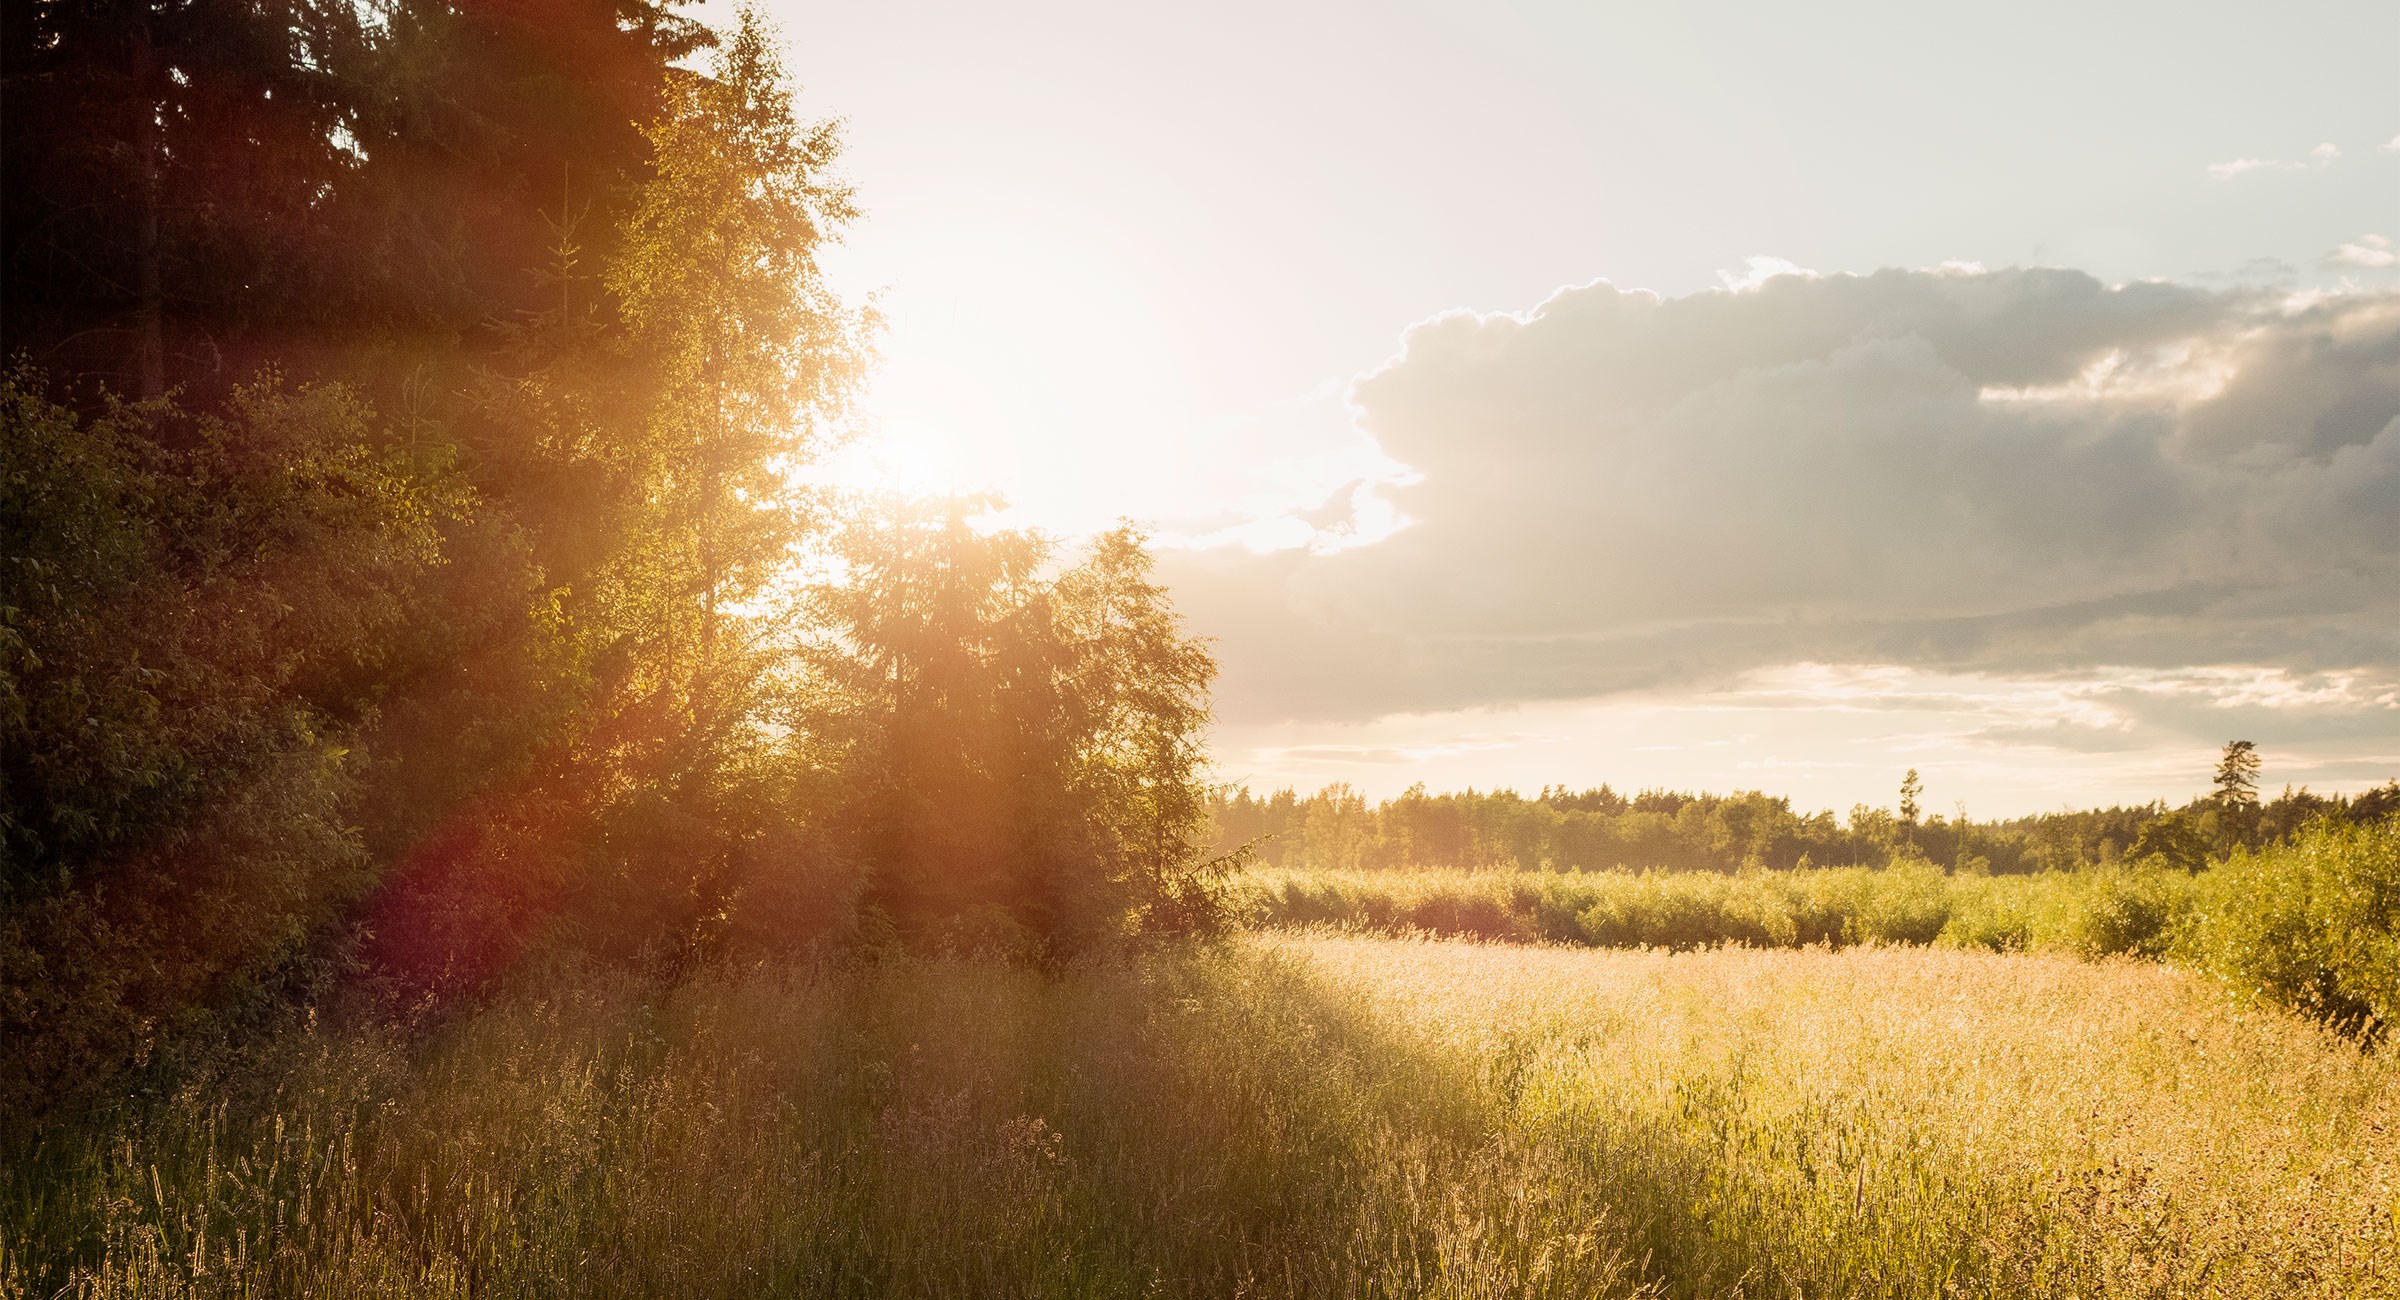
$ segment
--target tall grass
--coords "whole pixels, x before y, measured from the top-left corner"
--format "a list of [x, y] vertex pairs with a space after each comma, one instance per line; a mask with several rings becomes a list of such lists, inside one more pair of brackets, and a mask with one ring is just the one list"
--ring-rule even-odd
[[1332, 979], [1385, 1007], [1419, 1053], [1482, 1063], [1481, 1090], [1501, 1129], [1563, 1161], [1563, 1172], [1612, 1208], [1625, 1251], [1653, 1261], [1652, 1277], [1672, 1295], [2383, 1296], [2400, 1290], [2400, 1066], [2294, 1016], [2236, 1013], [2207, 976], [2159, 964], [1937, 950], [1607, 952], [1341, 937], [1287, 939]]
[[1409, 1053], [1361, 996], [1329, 996], [1300, 961], [1254, 953], [1189, 955], [1053, 978], [989, 962], [902, 962], [868, 971], [746, 975], [661, 990], [630, 984], [511, 999], [415, 1050], [371, 1032], [296, 1031], [249, 1077], [196, 1085], [17, 1154], [0, 1177], [0, 1276], [36, 1294], [88, 1296], [378, 1295], [493, 1296], [1383, 1296], [1444, 1294], [1623, 1295], [1637, 1291], [1636, 1267], [1598, 1234], [1609, 1213], [1574, 1184], [1538, 1178], [1531, 1153], [1500, 1140], [1471, 1087], [1474, 1065]]
[[977, 960], [727, 975], [669, 988], [589, 980], [519, 992], [424, 1042], [361, 1028], [296, 1027], [249, 1067], [124, 1104], [0, 1163], [0, 1283], [39, 1295], [878, 1296], [2379, 1295], [2400, 1277], [2395, 1065], [2291, 1016], [2239, 1010], [2212, 985], [2168, 966], [1940, 951], [1629, 953], [1331, 937], [1283, 937], [1050, 976]]

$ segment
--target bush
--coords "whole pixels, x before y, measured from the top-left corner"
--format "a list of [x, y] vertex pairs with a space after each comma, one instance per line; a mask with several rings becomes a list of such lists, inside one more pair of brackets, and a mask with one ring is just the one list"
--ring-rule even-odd
[[0, 1116], [25, 1115], [99, 1082], [288, 968], [372, 881], [357, 823], [365, 726], [382, 700], [391, 642], [414, 615], [420, 582], [441, 560], [437, 525], [457, 507], [449, 492], [376, 447], [370, 413], [352, 392], [330, 385], [287, 391], [270, 382], [238, 390], [220, 414], [195, 417], [168, 404], [110, 405], [90, 420], [51, 400], [29, 372], [0, 378], [0, 1043]]
[[2154, 859], [2143, 863], [2099, 867], [2078, 875], [2064, 927], [2064, 946], [2088, 957], [2119, 955], [2157, 957], [2165, 955], [2177, 925], [2189, 907], [2194, 887], [2190, 874]]
[[2008, 952], [2026, 951], [2035, 947], [2037, 930], [2036, 901], [2044, 894], [2055, 891], [2063, 873], [2049, 872], [2035, 876], [1995, 877], [1980, 874], [1959, 877], [1950, 881], [1951, 912], [1936, 940], [1941, 946]]
[[1881, 872], [1860, 895], [1850, 920], [1850, 938], [1859, 943], [1928, 945], [1942, 932], [1951, 914], [1949, 880], [1938, 867], [1921, 861], [1897, 863]]
[[2347, 825], [2328, 819], [2310, 825], [2292, 843], [2238, 854], [2201, 877], [2194, 912], [2178, 946], [2185, 955], [2219, 974], [2246, 998], [2292, 1008], [2364, 1040], [2378, 1038], [2400, 1015], [2400, 818], [2373, 825]]

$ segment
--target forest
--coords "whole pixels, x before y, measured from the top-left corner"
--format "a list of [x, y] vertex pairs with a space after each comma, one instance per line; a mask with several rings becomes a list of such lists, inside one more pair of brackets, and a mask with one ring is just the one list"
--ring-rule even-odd
[[332, 979], [367, 978], [396, 998], [465, 996], [541, 948], [652, 971], [841, 939], [992, 944], [1048, 961], [1127, 935], [1212, 927], [1205, 862], [1193, 854], [1211, 659], [1179, 626], [1131, 526], [1070, 552], [1039, 535], [980, 527], [987, 503], [839, 500], [798, 473], [835, 438], [875, 342], [876, 315], [825, 290], [815, 259], [856, 215], [832, 125], [797, 120], [778, 44], [754, 13], [721, 32], [640, 3], [8, 6], [5, 440], [0, 457], [0, 1039], [0, 1109], [19, 1116]]
[[830, 286], [829, 253], [872, 207], [843, 180], [843, 126], [798, 110], [809, 63], [845, 57], [747, 7], [703, 20], [657, 0], [0, 0], [0, 1294], [36, 1296], [2355, 1296], [2400, 1294], [2400, 787], [2261, 798], [2258, 747], [2231, 743], [2202, 799], [1995, 820], [1928, 814], [1913, 770], [1893, 806], [1811, 814], [1772, 794], [1270, 791], [1219, 785], [1208, 748], [1217, 662], [1176, 610], [1142, 523], [1069, 539], [1000, 522], [997, 499], [837, 491], [810, 472], [855, 433], [886, 321]]

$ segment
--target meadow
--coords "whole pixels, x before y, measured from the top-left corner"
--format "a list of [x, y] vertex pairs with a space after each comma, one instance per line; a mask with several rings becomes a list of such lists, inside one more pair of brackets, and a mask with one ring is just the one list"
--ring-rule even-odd
[[2366, 1296], [2400, 1294], [2400, 1067], [2284, 1011], [2244, 1009], [2211, 977], [2159, 963], [1884, 946], [1805, 950], [1614, 951], [1316, 933], [1260, 934], [1049, 974], [971, 957], [730, 971], [669, 986], [579, 972], [526, 981], [471, 1017], [416, 1031], [299, 1021], [242, 1064], [127, 1098], [19, 1153], [0, 1177], [0, 1280], [34, 1295], [1286, 1296]]
[[[1422, 223], [1326, 168], [1338, 203], [1236, 183], [1371, 109], [1398, 197], [1540, 193], [1605, 140], [1533, 149], [1543, 184], [1496, 188], [1415, 117], [1430, 85], [1484, 87], [1534, 44], [1427, 14], [1268, 25], [1195, 11], [1101, 59], [1094, 32], [1002, 16], [1027, 65], [958, 17], [890, 41], [765, 2], [376, 0], [376, 4], [14, 4], [0, 28], [0, 178], [0, 1250], [0, 1297], [341, 1297], [2349, 1297], [2400, 1296], [2400, 783], [2353, 788], [2391, 697], [2387, 478], [2400, 298], [2350, 280], [2393, 260], [2388, 243], [2279, 245], [2343, 282], [2321, 293], [2040, 267], [1901, 269], [1861, 243], [1835, 268], [1662, 298], [1575, 247], [1506, 249], [1442, 217], [1435, 280], [1358, 297], [1380, 237], [1239, 220], [1249, 194], [1403, 236]], [[1220, 787], [1214, 719], [1283, 715], [1297, 728], [1585, 703], [1692, 739], [1755, 707], [1834, 744], [1824, 792], [1888, 764], [1898, 802], [1836, 813], [1759, 791]], [[932, 172], [869, 195], [845, 171], [843, 105], [815, 100], [786, 49], [918, 114], [926, 140], [1038, 141], [1043, 166], [972, 174], [987, 239]], [[2182, 786], [2160, 764], [2217, 724], [2261, 727], [2285, 792], [2262, 800], [2260, 743], [2229, 740], [2205, 797], [1972, 820], [1963, 801]], [[1635, 15], [1592, 28], [1592, 57], [1521, 65], [1656, 67], [1661, 114], [1733, 49], [1651, 49]], [[1335, 270], [1326, 316], [1285, 276], [1266, 315], [1187, 297], [1252, 282], [1248, 229]], [[1561, 287], [1533, 311], [1422, 316], [1377, 369], [1344, 338], [1391, 337], [1393, 304], [1511, 300], [1551, 266]], [[1294, 733], [1230, 765], [1394, 773], [1384, 756]], [[2068, 745], [2094, 728], [2111, 752], [1976, 789], [2008, 736]], [[1309, 544], [1156, 557], [1140, 514]], [[2379, 138], [2206, 169], [2358, 173]], [[847, 294], [878, 246], [936, 299]], [[1782, 775], [1710, 740], [1660, 777]], [[1560, 776], [1634, 762], [1579, 724]], [[1830, 720], [1871, 701], [1915, 722], [1879, 743]], [[878, 135], [865, 176], [957, 155]], [[1378, 50], [1407, 55], [1342, 95], [1291, 69], [1367, 70]], [[893, 237], [836, 252], [870, 207], [897, 200]], [[1418, 773], [1486, 779], [1477, 740]], [[1711, 263], [1608, 239], [1604, 257]]]
[[2195, 872], [2153, 858], [2023, 874], [1955, 873], [1903, 857], [1889, 866], [1711, 872], [1253, 869], [1234, 883], [1239, 912], [1261, 926], [1682, 951], [1723, 946], [1785, 948], [1899, 945], [2167, 960], [2212, 973], [2245, 1004], [2282, 1006], [2366, 1040], [2378, 1040], [2400, 1017], [2400, 819], [2371, 825], [2313, 822], [2291, 840], [2236, 852]]

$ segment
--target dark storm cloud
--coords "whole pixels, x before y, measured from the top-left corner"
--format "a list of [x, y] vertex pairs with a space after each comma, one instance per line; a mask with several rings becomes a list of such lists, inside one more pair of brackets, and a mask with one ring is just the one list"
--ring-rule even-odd
[[1526, 316], [1447, 315], [1413, 329], [1398, 357], [1353, 390], [1362, 426], [1422, 477], [1384, 491], [1415, 524], [1380, 543], [1327, 555], [1202, 553], [1177, 560], [1172, 577], [1197, 626], [1224, 639], [1228, 717], [1343, 717], [1597, 695], [1812, 657], [2013, 671], [2241, 662], [2303, 667], [2400, 665], [2400, 294], [2351, 294], [2307, 300], [2150, 282], [2112, 288], [2078, 272], [2038, 269], [1773, 278], [1752, 289], [1667, 299], [1599, 284], [1563, 291]]

